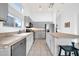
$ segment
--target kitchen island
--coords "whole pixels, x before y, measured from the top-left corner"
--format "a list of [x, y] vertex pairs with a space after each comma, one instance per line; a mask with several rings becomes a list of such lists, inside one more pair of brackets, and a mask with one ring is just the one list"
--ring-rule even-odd
[[[74, 40], [79, 38], [79, 35], [72, 34], [66, 33], [56, 32], [58, 33], [53, 33], [47, 32], [46, 35], [46, 40], [48, 47], [52, 54], [52, 55], [57, 56], [59, 52], [59, 45], [71, 45], [71, 42]], [[61, 53], [64, 54], [64, 53], [65, 52]]]

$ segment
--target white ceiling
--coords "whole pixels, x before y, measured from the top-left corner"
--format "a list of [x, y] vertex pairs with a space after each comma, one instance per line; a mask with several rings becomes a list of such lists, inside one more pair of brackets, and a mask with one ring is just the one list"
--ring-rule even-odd
[[[32, 12], [50, 12], [57, 9], [61, 9], [62, 5], [61, 3], [23, 3], [24, 9], [28, 9]], [[52, 6], [52, 4], [53, 4], [53, 5]], [[49, 7], [50, 7], [50, 8], [49, 9]]]
[[[40, 21], [44, 22], [45, 21], [50, 22], [54, 21], [54, 14], [53, 16], [54, 13], [52, 12], [58, 11], [58, 12], [62, 9], [62, 5], [64, 4], [58, 3], [53, 3], [53, 5], [50, 5], [50, 3], [24, 3], [22, 4], [24, 8], [24, 15], [26, 16], [30, 16], [33, 21]], [[50, 7], [50, 8], [49, 9], [49, 7]], [[52, 19], [53, 19], [53, 20], [52, 21]]]

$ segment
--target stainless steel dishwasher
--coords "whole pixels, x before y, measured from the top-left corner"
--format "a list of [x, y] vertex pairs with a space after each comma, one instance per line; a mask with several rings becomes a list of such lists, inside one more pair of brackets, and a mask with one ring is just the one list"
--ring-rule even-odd
[[11, 56], [26, 56], [26, 38], [18, 42], [11, 46]]

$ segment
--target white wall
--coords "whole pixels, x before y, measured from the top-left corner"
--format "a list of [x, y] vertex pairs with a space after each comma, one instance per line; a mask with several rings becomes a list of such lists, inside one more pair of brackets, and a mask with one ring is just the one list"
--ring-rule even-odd
[[[78, 34], [77, 30], [78, 29], [77, 26], [78, 26], [78, 22], [77, 21], [78, 19], [77, 19], [77, 16], [79, 12], [79, 4], [72, 4], [71, 2], [70, 4], [64, 4], [63, 11], [61, 12], [60, 17], [58, 17], [57, 22], [59, 25], [58, 26], [59, 26], [59, 32], [65, 32], [65, 33], [73, 33], [73, 34]], [[66, 28], [64, 27], [64, 23], [70, 21], [70, 28]], [[60, 21], [59, 20], [60, 20]], [[58, 21], [59, 21], [59, 22]]]
[[[34, 22], [51, 22], [52, 20], [52, 16], [50, 12], [32, 12], [34, 13], [30, 13], [32, 14], [31, 17]], [[53, 23], [53, 22], [52, 21], [52, 23]]]
[[24, 15], [26, 16], [30, 16], [31, 14], [30, 9], [29, 11], [29, 6], [27, 4], [24, 8]]
[[77, 32], [79, 35], [79, 13], [77, 16]]
[[[58, 24], [58, 31], [61, 32], [74, 34], [78, 34], [79, 36], [79, 4], [75, 3], [68, 3], [70, 4], [66, 3], [63, 5], [63, 10], [58, 13], [57, 16], [56, 21], [57, 19], [56, 23]], [[67, 22], [70, 21], [70, 28], [65, 28], [64, 23]], [[79, 43], [79, 39], [77, 38], [78, 39], [73, 39], [74, 42], [76, 42], [75, 46], [79, 48], [79, 44], [76, 43]], [[70, 42], [69, 41], [69, 43], [70, 43]]]
[[[75, 14], [69, 13], [65, 13], [60, 17], [62, 17], [61, 20], [61, 26], [59, 27], [61, 27], [60, 31], [68, 33], [75, 33], [76, 35], [76, 27], [78, 26], [75, 26], [76, 22]], [[65, 22], [70, 22], [70, 28], [66, 28], [65, 26]]]
[[56, 19], [56, 23], [58, 26], [58, 31], [57, 29], [58, 33], [61, 29], [61, 14], [59, 14]]

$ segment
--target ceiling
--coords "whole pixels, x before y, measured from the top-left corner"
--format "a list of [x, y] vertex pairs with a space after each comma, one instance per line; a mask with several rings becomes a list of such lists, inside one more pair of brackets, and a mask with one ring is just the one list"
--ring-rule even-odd
[[50, 12], [57, 9], [61, 9], [62, 5], [62, 3], [24, 3], [22, 4], [26, 10], [27, 9], [28, 9], [32, 12]]

